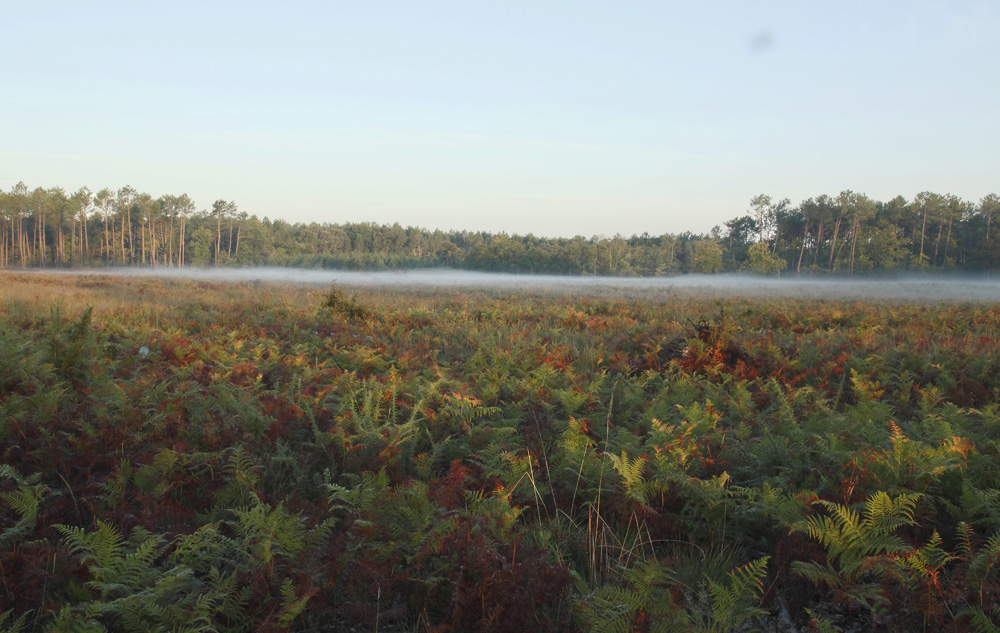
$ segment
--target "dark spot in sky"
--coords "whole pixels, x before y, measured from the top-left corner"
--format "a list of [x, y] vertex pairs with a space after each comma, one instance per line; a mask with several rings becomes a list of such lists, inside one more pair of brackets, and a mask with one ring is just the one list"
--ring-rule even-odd
[[774, 43], [774, 39], [772, 33], [767, 30], [762, 30], [751, 37], [749, 41], [749, 48], [752, 53], [763, 53], [770, 49]]

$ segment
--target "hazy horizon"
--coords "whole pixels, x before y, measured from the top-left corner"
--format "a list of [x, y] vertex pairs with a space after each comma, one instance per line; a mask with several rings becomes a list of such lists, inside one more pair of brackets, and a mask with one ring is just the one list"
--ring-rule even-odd
[[386, 271], [357, 271], [264, 267], [242, 268], [107, 268], [60, 270], [52, 269], [8, 270], [12, 274], [141, 277], [228, 282], [251, 282], [336, 285], [359, 288], [371, 287], [464, 289], [468, 288], [539, 292], [572, 292], [585, 295], [605, 295], [619, 291], [627, 295], [648, 290], [717, 296], [867, 300], [1000, 302], [1000, 279], [983, 276], [935, 275], [896, 275], [889, 277], [828, 278], [807, 276], [763, 277], [734, 273], [705, 275], [689, 274], [666, 277], [626, 277], [535, 275], [483, 272], [453, 269], [425, 269]]

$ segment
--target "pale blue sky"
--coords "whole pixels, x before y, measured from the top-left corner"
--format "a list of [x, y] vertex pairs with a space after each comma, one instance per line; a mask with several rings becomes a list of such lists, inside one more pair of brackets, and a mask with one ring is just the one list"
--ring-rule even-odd
[[120, 187], [127, 184], [153, 195], [189, 193], [202, 209], [218, 198], [232, 199], [246, 212], [294, 221], [367, 221], [551, 235], [704, 232], [742, 213], [757, 192], [799, 200], [848, 188], [882, 199], [930, 190], [975, 200], [1000, 188], [1000, 2], [595, 2], [568, 2], [119, 3], [39, 2], [6, 3], [0, 49], [0, 186]]

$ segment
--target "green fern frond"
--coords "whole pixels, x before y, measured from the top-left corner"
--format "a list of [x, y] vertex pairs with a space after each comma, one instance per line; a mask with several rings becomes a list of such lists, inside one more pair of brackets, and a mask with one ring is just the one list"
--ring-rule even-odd
[[971, 526], [964, 521], [958, 523], [959, 551], [959, 557], [966, 561], [971, 561], [973, 553], [972, 538], [974, 532]]
[[17, 488], [13, 491], [0, 493], [0, 498], [19, 516], [14, 525], [0, 532], [0, 548], [11, 549], [15, 543], [33, 534], [36, 524], [37, 515], [41, 505], [41, 500], [49, 493], [49, 489], [40, 482], [41, 474], [37, 473], [25, 478], [16, 469], [9, 465], [3, 463], [0, 467], [0, 478], [6, 478], [13, 479]]
[[137, 586], [148, 578], [155, 559], [159, 554], [162, 548], [162, 538], [155, 535], [138, 533], [134, 533], [131, 540], [138, 541], [137, 547], [131, 552], [125, 555], [118, 566], [118, 581], [128, 586]]
[[610, 453], [608, 457], [614, 470], [621, 476], [623, 486], [626, 496], [636, 501], [644, 506], [648, 504], [648, 494], [646, 490], [647, 484], [644, 474], [646, 462], [646, 458], [639, 456], [633, 459], [628, 458], [627, 452], [623, 449], [621, 457]]
[[[874, 577], [903, 579], [904, 573], [904, 559], [898, 554], [911, 554], [914, 550], [893, 532], [901, 527], [914, 524], [914, 511], [920, 494], [902, 494], [894, 498], [880, 490], [868, 499], [861, 514], [845, 506], [827, 501], [815, 502], [828, 509], [829, 516], [814, 516], [794, 525], [790, 531], [803, 531], [823, 545], [827, 554], [827, 565], [799, 561], [793, 563], [793, 571], [817, 585], [824, 585], [841, 592], [855, 601], [873, 610], [887, 601], [879, 585], [864, 579]], [[926, 560], [941, 561], [947, 556], [932, 539]]]
[[[686, 631], [690, 629], [690, 619], [685, 611], [675, 604], [670, 590], [674, 584], [669, 567], [656, 560], [649, 560], [627, 571], [625, 575], [625, 586], [605, 586], [589, 592], [577, 605], [578, 621], [584, 630], [600, 633], [607, 631], [619, 631], [625, 633], [635, 631], [639, 620], [645, 621], [650, 632], [667, 633]], [[582, 590], [588, 590], [586, 583], [578, 577], [578, 587]]]
[[177, 537], [174, 547], [168, 558], [168, 564], [189, 567], [200, 573], [219, 573], [220, 569], [232, 568], [242, 563], [247, 554], [235, 540], [220, 533], [220, 523], [209, 523], [197, 529], [194, 533]]
[[817, 586], [822, 585], [833, 588], [839, 585], [839, 576], [836, 571], [812, 561], [792, 561], [792, 569], [794, 573], [805, 578]]
[[91, 579], [87, 584], [105, 597], [127, 592], [130, 588], [148, 585], [157, 573], [152, 563], [162, 550], [162, 537], [148, 533], [140, 528], [135, 529], [128, 543], [123, 539], [115, 526], [103, 521], [98, 521], [97, 530], [89, 533], [79, 527], [59, 525], [54, 526], [63, 536], [66, 548], [87, 566]]
[[210, 569], [209, 578], [210, 591], [204, 595], [211, 598], [212, 602], [210, 606], [221, 616], [234, 622], [244, 612], [252, 596], [251, 588], [247, 586], [238, 588], [238, 578], [236, 574], [224, 575], [216, 567]]
[[255, 463], [243, 446], [238, 446], [231, 449], [229, 461], [225, 469], [226, 474], [231, 477], [244, 479], [251, 486], [255, 484], [257, 480], [257, 468]]
[[921, 495], [917, 494], [901, 494], [894, 499], [884, 492], [880, 491], [869, 497], [866, 503], [865, 518], [873, 534], [889, 534], [904, 526], [915, 524], [913, 516], [917, 501]]
[[924, 546], [913, 551], [911, 555], [904, 559], [906, 565], [919, 582], [933, 576], [950, 562], [957, 559], [942, 548], [943, 540], [938, 531], [934, 530], [930, 539]]
[[0, 613], [0, 633], [22, 633], [26, 630], [27, 624], [27, 618], [30, 612], [26, 612], [13, 619], [13, 609]]
[[250, 548], [259, 564], [263, 566], [272, 565], [276, 555], [291, 555], [300, 551], [305, 547], [306, 529], [300, 516], [290, 514], [281, 502], [274, 508], [259, 500], [254, 506], [234, 509], [233, 513], [236, 517], [235, 528], [243, 538], [244, 545]]
[[581, 617], [582, 623], [587, 629], [595, 632], [622, 633], [629, 633], [634, 630], [633, 626], [636, 613], [644, 602], [643, 596], [633, 589], [621, 587], [606, 587], [600, 589], [581, 603], [578, 613]]
[[[177, 538], [172, 553], [163, 557], [164, 538], [141, 528], [134, 528], [126, 541], [114, 525], [99, 520], [96, 529], [90, 532], [75, 526], [56, 525], [64, 547], [87, 567], [90, 577], [86, 584], [96, 598], [86, 594], [56, 615], [50, 630], [105, 631], [105, 627], [133, 633], [185, 631], [189, 632], [237, 630], [234, 624], [243, 620], [251, 595], [249, 587], [240, 587], [237, 572], [225, 573], [222, 568], [245, 567], [248, 559], [245, 552], [258, 542], [241, 543], [220, 535], [217, 524], [205, 525], [194, 534]], [[283, 519], [289, 516], [280, 508], [262, 514], [265, 523], [276, 516]], [[278, 552], [289, 544], [282, 536], [271, 534]], [[272, 522], [272, 530], [290, 530], [284, 521]], [[294, 524], [298, 517], [291, 517], [287, 522]]]
[[371, 510], [389, 487], [390, 483], [384, 467], [377, 473], [364, 473], [359, 484], [350, 488], [331, 483], [325, 485], [329, 495], [329, 501], [332, 507], [346, 509], [352, 511], [366, 511]]
[[100, 610], [95, 608], [75, 608], [68, 605], [62, 607], [48, 627], [48, 631], [66, 631], [74, 633], [107, 633], [108, 629], [97, 620], [100, 615]]
[[656, 560], [652, 560], [639, 565], [628, 572], [627, 577], [629, 581], [640, 594], [644, 595], [648, 595], [671, 582], [670, 568]]
[[973, 556], [969, 566], [969, 571], [970, 575], [978, 576], [984, 581], [997, 564], [1000, 563], [1000, 531], [997, 531], [990, 537], [978, 553]]
[[992, 612], [992, 617], [979, 607], [970, 605], [961, 614], [968, 616], [973, 630], [977, 633], [1000, 633], [1000, 627], [993, 622], [1000, 621], [1000, 608], [995, 608]]
[[97, 524], [97, 532], [85, 536], [82, 542], [85, 549], [76, 550], [78, 554], [82, 554], [84, 560], [92, 560], [98, 568], [105, 569], [111, 567], [121, 556], [124, 549], [124, 540], [116, 527], [109, 523], [99, 520]]
[[710, 581], [709, 585], [712, 602], [712, 610], [717, 630], [723, 631], [736, 630], [749, 618], [764, 612], [760, 609], [753, 607], [753, 603], [763, 591], [763, 579], [766, 575], [769, 557], [765, 556], [733, 570], [729, 573], [727, 582], [721, 583]]
[[737, 511], [749, 519], [764, 522], [770, 525], [777, 524], [787, 528], [801, 521], [808, 507], [801, 494], [790, 494], [781, 488], [773, 486], [769, 481], [751, 488], [735, 486], [730, 487], [732, 493], [746, 500], [737, 507]]
[[986, 489], [981, 489], [966, 481], [958, 500], [961, 507], [966, 516], [972, 517], [975, 524], [983, 527], [996, 529], [1000, 527], [1000, 490], [992, 488]]
[[285, 629], [290, 628], [295, 619], [301, 614], [311, 596], [309, 594], [299, 597], [295, 590], [294, 583], [289, 579], [285, 579], [280, 588], [280, 592], [282, 599], [281, 612], [279, 618], [279, 626]]
[[840, 633], [840, 629], [836, 628], [830, 621], [807, 608], [806, 611], [810, 618], [809, 624], [815, 629], [816, 633]]
[[65, 546], [71, 554], [78, 555], [84, 554], [89, 556], [90, 545], [89, 544], [86, 531], [82, 528], [77, 526], [68, 526], [57, 523], [54, 527], [63, 537]]

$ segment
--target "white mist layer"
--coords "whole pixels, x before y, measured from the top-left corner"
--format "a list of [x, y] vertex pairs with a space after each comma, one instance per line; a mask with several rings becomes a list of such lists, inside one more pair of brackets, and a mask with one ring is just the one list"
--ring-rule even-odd
[[363, 287], [482, 289], [529, 291], [562, 291], [577, 294], [605, 295], [612, 291], [624, 291], [629, 295], [641, 295], [643, 291], [681, 291], [685, 294], [704, 294], [712, 296], [767, 297], [829, 299], [856, 299], [920, 301], [1000, 301], [1000, 279], [948, 276], [909, 276], [880, 279], [763, 278], [736, 274], [686, 275], [667, 277], [615, 277], [506, 274], [443, 269], [425, 269], [398, 271], [353, 271], [263, 267], [259, 268], [144, 268], [94, 269], [82, 271], [36, 271], [48, 273], [57, 272], [80, 275], [102, 275], [240, 282], [259, 282], [337, 285]]

